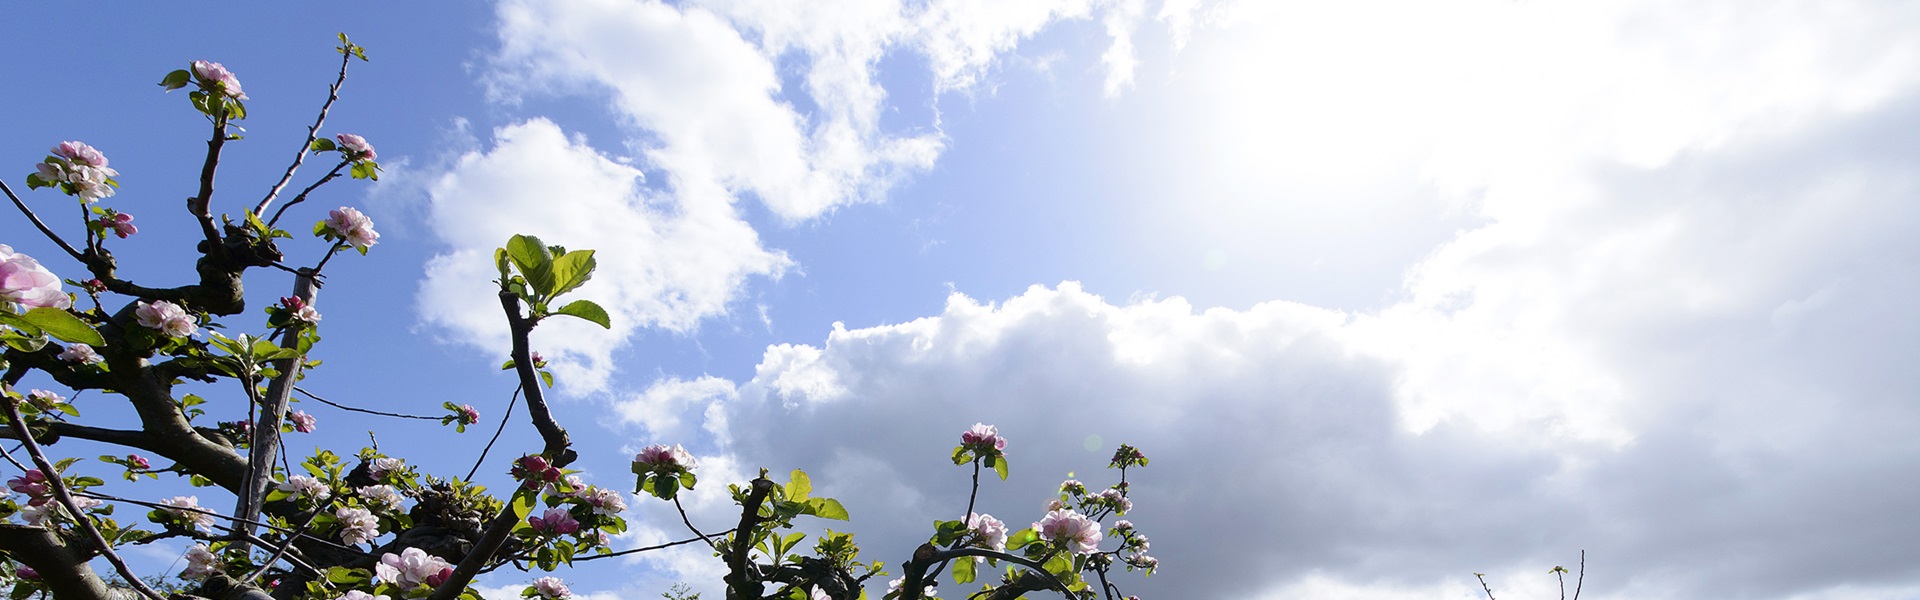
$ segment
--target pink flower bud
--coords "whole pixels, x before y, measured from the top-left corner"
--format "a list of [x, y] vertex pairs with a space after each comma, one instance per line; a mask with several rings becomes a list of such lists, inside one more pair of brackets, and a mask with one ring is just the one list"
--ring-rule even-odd
[[362, 136], [351, 134], [337, 134], [336, 138], [340, 152], [350, 160], [374, 160], [376, 156], [374, 148]]
[[201, 88], [209, 92], [223, 94], [231, 98], [243, 100], [247, 98], [238, 79], [220, 63], [202, 60], [192, 63], [192, 72], [198, 80]]

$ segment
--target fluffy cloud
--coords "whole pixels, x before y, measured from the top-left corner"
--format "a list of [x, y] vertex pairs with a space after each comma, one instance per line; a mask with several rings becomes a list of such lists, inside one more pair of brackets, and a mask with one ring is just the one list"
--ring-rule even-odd
[[556, 124], [538, 119], [497, 130], [490, 149], [469, 151], [429, 185], [428, 226], [450, 249], [429, 261], [417, 302], [425, 318], [485, 352], [507, 347], [505, 321], [497, 303], [493, 251], [514, 234], [533, 234], [550, 243], [599, 251], [597, 276], [574, 294], [596, 300], [614, 316], [612, 332], [576, 319], [554, 319], [535, 330], [535, 348], [555, 360], [569, 382], [590, 390], [601, 386], [611, 371], [610, 356], [633, 332], [649, 325], [685, 331], [701, 318], [722, 312], [745, 277], [779, 275], [790, 263], [783, 254], [761, 248], [755, 231], [735, 213], [726, 192], [699, 185], [680, 185], [671, 197], [642, 189], [640, 170], [608, 158], [577, 139], [568, 139]]

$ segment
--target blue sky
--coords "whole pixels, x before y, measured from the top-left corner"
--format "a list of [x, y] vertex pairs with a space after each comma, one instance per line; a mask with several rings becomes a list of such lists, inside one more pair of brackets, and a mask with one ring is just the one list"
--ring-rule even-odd
[[[354, 404], [428, 414], [449, 399], [497, 416], [511, 390], [487, 256], [513, 232], [600, 251], [601, 277], [583, 292], [615, 313], [613, 333], [554, 323], [536, 339], [561, 374], [558, 415], [579, 441], [589, 480], [619, 486], [634, 448], [684, 442], [704, 464], [695, 518], [725, 523], [724, 481], [800, 467], [846, 501], [867, 556], [897, 565], [934, 520], [964, 510], [964, 474], [942, 462], [961, 429], [983, 420], [1011, 437], [1014, 477], [984, 493], [986, 511], [1024, 525], [1069, 471], [1092, 483], [1105, 460], [1086, 441], [1137, 443], [1156, 460], [1138, 479], [1138, 515], [1164, 571], [1128, 584], [1148, 598], [1472, 598], [1483, 571], [1503, 597], [1547, 597], [1550, 569], [1589, 551], [1593, 598], [1920, 598], [1914, 551], [1916, 350], [1915, 129], [1920, 112], [1920, 12], [1893, 2], [1307, 2], [1209, 0], [506, 2], [128, 7], [82, 16], [61, 5], [25, 5], [0, 47], [16, 60], [0, 163], [18, 165], [14, 188], [53, 143], [77, 138], [103, 150], [123, 176], [110, 205], [135, 215], [143, 233], [112, 245], [130, 272], [162, 282], [187, 275], [190, 224], [171, 199], [189, 195], [204, 133], [183, 98], [152, 84], [195, 58], [225, 62], [252, 95], [246, 139], [229, 149], [219, 185], [228, 212], [259, 197], [292, 156], [337, 64], [331, 35], [342, 30], [366, 47], [326, 130], [366, 135], [387, 171], [377, 186], [342, 181], [289, 219], [301, 224], [340, 204], [366, 208], [384, 236], [369, 256], [337, 263], [321, 299], [324, 365], [307, 387]], [[323, 429], [294, 443], [352, 452], [378, 427], [382, 448], [440, 473], [463, 473], [485, 438], [314, 408]], [[594, 598], [649, 597], [682, 580], [717, 598], [718, 562], [688, 549], [561, 574]], [[78, 270], [16, 218], [0, 239], [68, 276]], [[676, 516], [636, 501], [634, 546], [682, 536]], [[264, 272], [249, 288], [256, 305], [283, 294], [289, 283]], [[156, 548], [136, 558], [151, 572], [170, 568], [178, 548]], [[509, 453], [534, 447], [532, 428], [517, 423], [502, 442]], [[499, 574], [484, 583], [513, 593], [525, 581]]]

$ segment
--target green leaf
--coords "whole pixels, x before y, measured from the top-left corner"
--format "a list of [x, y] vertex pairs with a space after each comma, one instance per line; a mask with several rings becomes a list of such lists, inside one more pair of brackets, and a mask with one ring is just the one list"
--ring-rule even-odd
[[553, 258], [548, 248], [537, 237], [524, 235], [515, 235], [509, 241], [505, 249], [508, 255], [537, 296], [542, 299], [551, 297], [554, 284], [552, 269]]
[[529, 490], [523, 488], [515, 492], [512, 498], [512, 508], [514, 511], [517, 519], [524, 522], [537, 503], [538, 498], [536, 494]]
[[47, 307], [30, 309], [22, 317], [48, 334], [60, 340], [72, 343], [81, 343], [97, 346], [105, 346], [105, 340], [95, 329], [66, 310]]
[[1010, 551], [1017, 550], [1040, 540], [1037, 531], [1031, 528], [1027, 528], [1010, 534], [1007, 539], [1006, 548]]
[[785, 487], [786, 499], [793, 501], [803, 501], [808, 499], [812, 489], [810, 479], [803, 471], [796, 469], [790, 474], [790, 480]]
[[965, 465], [969, 460], [965, 446], [963, 445], [955, 448], [952, 455], [952, 459], [955, 465]]
[[806, 501], [804, 513], [812, 515], [820, 518], [845, 521], [850, 520], [850, 516], [844, 507], [837, 500], [829, 498], [816, 498]]
[[582, 299], [571, 302], [557, 310], [555, 314], [574, 316], [595, 323], [606, 329], [610, 329], [610, 317], [604, 309], [592, 301]]
[[9, 311], [0, 310], [0, 324], [8, 325], [19, 329], [23, 335], [31, 337], [37, 337], [43, 334], [41, 328], [35, 325], [19, 315], [13, 313]]
[[350, 569], [343, 567], [335, 566], [327, 569], [326, 578], [329, 582], [339, 585], [348, 586], [356, 586], [372, 580], [371, 574], [364, 569]]
[[1004, 481], [1008, 478], [1008, 464], [1004, 456], [997, 456], [993, 458], [993, 468], [1001, 480]]
[[1073, 565], [1071, 560], [1063, 553], [1057, 553], [1049, 559], [1043, 565], [1043, 570], [1063, 578], [1068, 577], [1073, 571]]
[[593, 250], [575, 250], [556, 257], [551, 264], [555, 285], [552, 296], [557, 297], [577, 288], [588, 281], [596, 267]]
[[336, 144], [331, 140], [323, 137], [321, 138], [316, 138], [310, 146], [310, 149], [315, 152], [321, 152], [332, 151], [336, 149]]
[[182, 69], [173, 71], [168, 73], [159, 84], [167, 91], [178, 89], [186, 86], [190, 79], [190, 73], [186, 70]]
[[955, 582], [962, 585], [969, 584], [975, 580], [975, 562], [973, 557], [967, 557], [963, 556], [954, 560], [951, 564], [952, 566], [952, 572]]

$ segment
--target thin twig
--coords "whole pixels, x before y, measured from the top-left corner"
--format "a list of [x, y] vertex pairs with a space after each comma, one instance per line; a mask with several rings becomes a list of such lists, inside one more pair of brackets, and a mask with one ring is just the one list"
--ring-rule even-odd
[[128, 584], [145, 597], [155, 600], [165, 600], [162, 596], [140, 580], [114, 550], [111, 545], [93, 524], [91, 519], [81, 511], [68, 491], [60, 473], [41, 451], [37, 442], [32, 437], [18, 408], [18, 402], [8, 396], [3, 403], [9, 422], [16, 430], [28, 433], [21, 437], [29, 454], [46, 478], [48, 486], [61, 506], [66, 509], [91, 542], [98, 547], [103, 557], [111, 563]]
[[273, 564], [281, 559], [292, 546], [295, 540], [305, 533], [320, 513], [320, 509], [316, 508], [296, 530], [294, 534], [285, 536], [284, 540], [275, 550], [271, 556], [254, 571], [241, 580], [250, 582], [255, 580], [265, 573]]
[[[120, 502], [157, 509], [192, 512], [230, 521], [249, 524], [286, 534], [298, 533], [294, 529], [278, 526], [265, 522], [248, 520], [196, 507], [179, 507], [91, 492], [82, 491], [75, 494], [82, 496], [109, 501]], [[357, 548], [308, 534], [301, 534], [307, 539], [327, 545], [337, 549], [355, 553], [364, 556], [375, 556]], [[235, 531], [232, 527], [215, 525], [220, 528]]]
[[1483, 573], [1475, 573], [1476, 576], [1482, 584], [1485, 591], [1489, 599], [1490, 600], [1495, 600], [1490, 588], [1485, 581]]
[[46, 236], [75, 259], [85, 264], [91, 264], [86, 256], [75, 249], [54, 232], [43, 222], [37, 216], [4, 182], [0, 180], [0, 189], [29, 220]]
[[436, 420], [440, 417], [412, 415], [385, 412], [343, 405], [318, 396], [298, 386], [294, 386], [294, 390], [312, 399], [343, 410], [396, 418], [431, 420]]
[[[302, 165], [327, 117], [331, 107], [339, 97], [339, 91], [343, 85], [353, 52], [342, 52], [342, 63], [335, 82], [329, 86], [329, 94], [320, 111], [313, 125], [309, 127], [309, 133], [291, 165], [287, 169], [280, 180], [274, 185], [264, 199], [253, 210], [256, 217], [262, 216], [267, 208], [276, 198]], [[276, 212], [275, 221], [279, 217]]]
[[314, 190], [335, 179], [340, 175], [341, 170], [354, 161], [351, 159], [344, 159], [327, 174], [306, 188], [287, 203], [281, 206], [267, 223], [269, 227], [274, 226], [284, 213], [293, 206], [303, 202]]
[[499, 419], [500, 423], [495, 433], [485, 447], [467, 476], [466, 480], [471, 481], [491, 449], [500, 437], [517, 402], [522, 388], [517, 386], [508, 406]]
[[701, 538], [707, 541], [709, 546], [713, 545], [711, 538], [695, 527], [691, 522], [683, 507], [678, 495], [676, 494], [673, 500], [675, 506], [685, 525], [694, 533]]
[[1579, 571], [1576, 586], [1576, 591], [1574, 596], [1574, 600], [1578, 600], [1584, 579], [1584, 574], [1585, 552], [1583, 548], [1581, 551]]
[[[574, 559], [574, 563], [620, 556], [661, 549], [703, 541], [703, 538], [696, 537], [653, 546], [643, 547]], [[733, 528], [714, 535], [724, 535], [735, 532]]]

